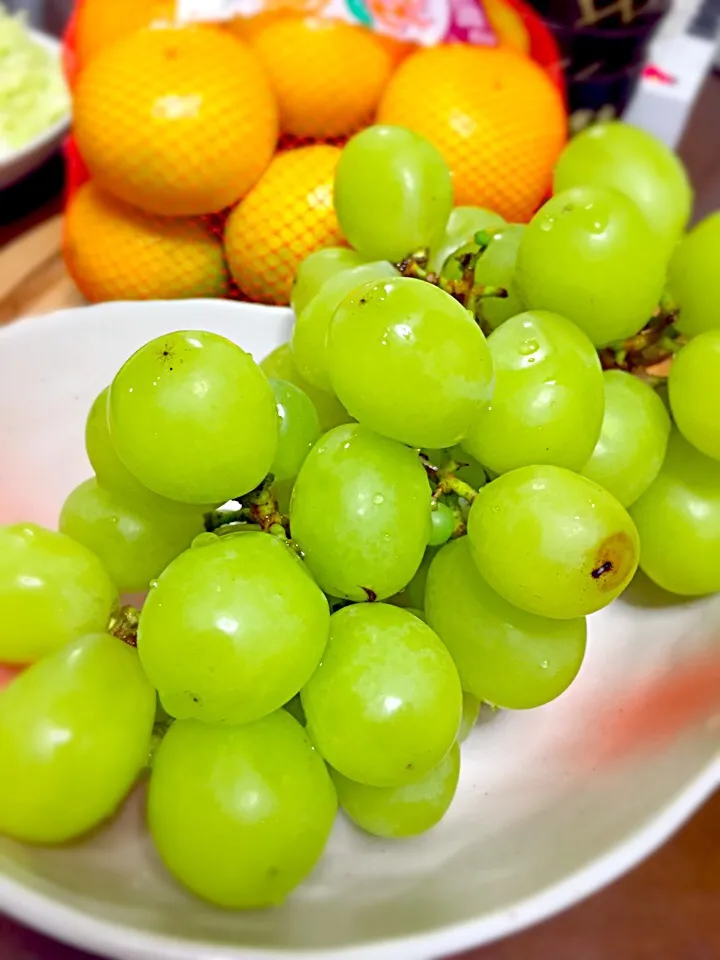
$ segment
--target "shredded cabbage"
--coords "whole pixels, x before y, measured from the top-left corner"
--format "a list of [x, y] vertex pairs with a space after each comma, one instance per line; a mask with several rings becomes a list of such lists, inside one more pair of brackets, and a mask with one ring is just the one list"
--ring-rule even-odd
[[58, 58], [37, 43], [29, 33], [25, 19], [22, 14], [12, 17], [0, 3], [0, 158], [18, 150], [68, 114], [70, 107], [70, 97]]

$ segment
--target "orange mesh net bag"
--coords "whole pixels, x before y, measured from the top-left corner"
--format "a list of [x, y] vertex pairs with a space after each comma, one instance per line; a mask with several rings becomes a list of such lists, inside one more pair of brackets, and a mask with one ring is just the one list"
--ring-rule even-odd
[[345, 244], [333, 207], [334, 172], [344, 142], [373, 122], [401, 124], [425, 136], [441, 150], [453, 173], [457, 204], [491, 207], [510, 220], [528, 220], [549, 189], [552, 166], [565, 140], [566, 120], [556, 49], [547, 31], [522, 0], [364, 0], [125, 0], [79, 0], [65, 43], [65, 65], [74, 95], [74, 130], [67, 146], [68, 191], [64, 238], [65, 260], [74, 281], [89, 300], [207, 297], [231, 297], [287, 305], [297, 265], [313, 250]]

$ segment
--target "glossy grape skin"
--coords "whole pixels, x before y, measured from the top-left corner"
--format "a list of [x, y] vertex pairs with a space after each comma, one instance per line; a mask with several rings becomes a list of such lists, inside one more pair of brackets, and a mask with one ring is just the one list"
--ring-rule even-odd
[[605, 410], [600, 437], [592, 454], [582, 471], [584, 475], [609, 491], [623, 506], [628, 507], [643, 493], [656, 477], [663, 463], [671, 424], [663, 402], [653, 388], [633, 375], [619, 370], [610, 370], [603, 373], [605, 388]]
[[711, 329], [720, 329], [720, 272], [717, 267], [720, 260], [720, 212], [716, 212], [701, 221], [680, 241], [670, 262], [668, 273], [668, 285], [672, 298], [680, 307], [679, 316], [676, 324], [679, 330], [687, 336], [692, 337]]
[[279, 418], [278, 443], [271, 469], [276, 481], [280, 482], [292, 479], [296, 477], [308, 453], [321, 434], [320, 426], [316, 410], [308, 396], [298, 387], [287, 381], [269, 380], [274, 394]]
[[439, 638], [423, 621], [398, 607], [381, 603], [348, 605], [332, 615], [329, 641], [320, 666], [301, 693], [309, 735], [330, 766], [356, 782], [383, 787], [401, 786], [428, 772], [446, 756], [456, 739], [462, 712], [462, 691], [453, 661]]
[[548, 201], [533, 218], [522, 236], [517, 254], [516, 277], [521, 296], [528, 308], [549, 310], [565, 316], [583, 329], [597, 347], [634, 335], [648, 322], [659, 301], [665, 281], [665, 255], [639, 210], [627, 197], [614, 190], [596, 187], [578, 187], [558, 194]]
[[0, 831], [21, 840], [37, 843], [61, 843], [79, 836], [109, 817], [128, 793], [147, 760], [155, 714], [155, 693], [142, 671], [135, 650], [108, 634], [90, 634], [74, 641], [22, 673], [0, 695], [0, 752], [3, 776], [0, 792]]
[[291, 305], [297, 317], [307, 305], [319, 292], [325, 282], [343, 270], [359, 266], [364, 262], [362, 257], [353, 250], [346, 247], [326, 247], [310, 253], [300, 265], [296, 275], [291, 294]]
[[460, 750], [456, 743], [437, 766], [415, 781], [396, 787], [375, 787], [352, 781], [336, 771], [331, 771], [340, 804], [346, 814], [358, 827], [373, 835], [389, 839], [416, 836], [426, 832], [439, 823], [449, 808], [455, 795], [460, 773]]
[[334, 189], [335, 208], [341, 229], [353, 247], [368, 259], [397, 262], [423, 248], [430, 248], [445, 228], [453, 206], [453, 191], [450, 171], [438, 150], [428, 141], [404, 127], [378, 125], [366, 129], [352, 138], [344, 148], [336, 170]]
[[491, 232], [495, 229], [504, 226], [506, 222], [502, 216], [485, 208], [469, 206], [459, 206], [452, 210], [448, 219], [444, 234], [434, 245], [429, 257], [427, 266], [428, 270], [437, 273], [441, 273], [449, 257], [456, 253], [464, 246], [473, 242], [475, 234], [480, 231], [486, 231]]
[[720, 461], [720, 328], [700, 334], [687, 344], [674, 359], [668, 379], [669, 399], [674, 420], [681, 433], [693, 446], [709, 457]]
[[247, 493], [259, 484], [270, 470], [277, 443], [277, 414], [273, 394], [266, 378], [249, 354], [225, 338], [206, 332], [182, 331], [154, 339], [140, 349], [124, 364], [111, 385], [109, 403], [110, 436], [123, 463], [145, 486], [164, 497], [188, 503], [220, 503]]
[[450, 507], [440, 501], [431, 512], [431, 530], [428, 541], [428, 546], [439, 546], [445, 543], [451, 536], [453, 532], [455, 524], [455, 518]]
[[233, 909], [253, 909], [279, 904], [312, 870], [324, 850], [337, 810], [337, 796], [326, 767], [301, 726], [283, 709], [250, 724], [230, 727], [210, 726], [190, 720], [174, 722], [158, 750], [149, 789], [148, 816], [150, 831], [163, 861], [176, 878], [198, 896], [220, 906]]
[[483, 488], [475, 499], [469, 515], [468, 532], [473, 557], [481, 574], [490, 586], [510, 603], [539, 616], [566, 619], [585, 616], [607, 605], [625, 589], [637, 569], [639, 547], [638, 534], [627, 512], [610, 493], [586, 478], [556, 466], [528, 466], [505, 474]]
[[301, 549], [308, 567], [323, 590], [331, 596], [359, 601], [368, 600], [370, 591], [378, 600], [389, 597], [405, 587], [417, 570], [423, 556], [430, 529], [430, 492], [425, 472], [414, 452], [357, 424], [351, 424], [336, 428], [323, 436], [307, 457], [294, 486], [290, 508], [291, 535]]
[[507, 321], [487, 338], [496, 379], [492, 398], [483, 405], [463, 442], [463, 447], [476, 459], [498, 474], [526, 465], [553, 464], [577, 471], [587, 462], [599, 437], [603, 419], [604, 390], [601, 366], [592, 343], [580, 329], [560, 315], [538, 310], [520, 314]]
[[167, 512], [148, 507], [101, 488], [94, 478], [78, 486], [67, 498], [60, 514], [59, 531], [91, 550], [103, 563], [120, 593], [143, 592], [176, 556], [189, 547], [194, 537], [203, 531], [203, 519], [199, 508], [194, 515], [188, 512]]
[[325, 432], [341, 424], [350, 422], [352, 418], [333, 395], [315, 387], [301, 376], [293, 360], [291, 344], [288, 342], [275, 349], [261, 362], [260, 367], [268, 378], [287, 381], [301, 389], [311, 400], [317, 411], [321, 432]]
[[328, 602], [308, 574], [302, 562], [285, 543], [263, 532], [245, 532], [181, 554], [162, 574], [150, 592], [141, 615], [138, 637], [138, 649], [143, 667], [159, 693], [166, 712], [180, 719], [194, 718], [210, 723], [247, 723], [276, 710], [293, 697], [312, 674], [321, 657], [327, 639], [329, 616]]
[[481, 701], [471, 693], [463, 690], [463, 706], [461, 722], [457, 737], [457, 743], [462, 744], [469, 737], [477, 722], [479, 717], [481, 706]]
[[326, 282], [320, 292], [299, 315], [292, 333], [292, 351], [293, 359], [302, 377], [312, 383], [317, 388], [330, 394], [334, 393], [329, 373], [326, 346], [331, 320], [336, 310], [345, 297], [364, 283], [398, 277], [397, 270], [385, 261], [374, 261], [352, 269], [343, 271]]
[[586, 642], [586, 625], [583, 617], [564, 620], [546, 618], [522, 610], [506, 601], [488, 585], [475, 566], [468, 537], [463, 537], [450, 543], [438, 552], [429, 570], [426, 591], [426, 610], [429, 622], [448, 648], [457, 666], [463, 688], [479, 699], [507, 709], [525, 709], [537, 707], [556, 698], [568, 687], [578, 673], [584, 657]]
[[524, 306], [516, 280], [516, 265], [518, 248], [525, 230], [525, 224], [509, 224], [491, 232], [491, 242], [478, 260], [475, 270], [474, 279], [476, 284], [503, 288], [508, 293], [505, 298], [490, 297], [482, 298], [479, 302], [479, 313], [481, 320], [493, 329], [524, 310]]
[[629, 510], [640, 534], [641, 550], [641, 568], [654, 582], [669, 592], [689, 596], [701, 595], [720, 591], [720, 463], [704, 455], [687, 442], [678, 431], [674, 430], [670, 436], [665, 462], [654, 482]]
[[481, 403], [489, 397], [492, 383], [492, 363], [485, 338], [470, 314], [453, 298], [435, 286], [416, 279], [400, 278], [390, 281], [364, 284], [343, 300], [333, 316], [327, 343], [327, 361], [334, 392], [352, 415], [365, 426], [398, 441], [416, 447], [449, 447], [463, 439], [479, 411]]
[[0, 662], [15, 664], [31, 663], [64, 646], [79, 636], [104, 630], [118, 601], [117, 590], [108, 572], [94, 553], [64, 535], [30, 523], [0, 526]]
[[693, 198], [691, 184], [681, 161], [669, 147], [648, 132], [620, 120], [592, 125], [571, 139], [561, 154], [555, 169], [554, 186], [555, 194], [577, 186], [596, 186], [616, 189], [624, 194], [637, 205], [667, 257], [679, 238], [690, 216]]

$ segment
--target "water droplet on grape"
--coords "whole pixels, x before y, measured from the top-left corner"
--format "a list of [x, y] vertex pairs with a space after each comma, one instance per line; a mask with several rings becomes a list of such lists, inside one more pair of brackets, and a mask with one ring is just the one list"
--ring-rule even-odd
[[547, 669], [549, 665], [549, 663], [547, 660], [543, 660], [540, 665], [542, 669]]
[[384, 497], [382, 494], [378, 493], [373, 496], [373, 503], [376, 505], [380, 505], [385, 502], [384, 501]]
[[529, 356], [537, 351], [540, 347], [536, 339], [530, 339], [529, 340], [523, 341], [519, 347], [520, 354], [524, 356]]
[[158, 585], [158, 581], [156, 580], [151, 580], [149, 584], [150, 589], [155, 589]]

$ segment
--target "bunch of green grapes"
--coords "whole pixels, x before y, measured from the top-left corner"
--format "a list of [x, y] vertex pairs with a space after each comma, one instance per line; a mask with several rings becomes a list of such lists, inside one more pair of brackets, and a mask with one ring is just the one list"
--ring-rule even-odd
[[[710, 218], [682, 239], [691, 197], [682, 168], [662, 144], [621, 124], [608, 124], [572, 140], [557, 166], [555, 194], [528, 224], [510, 224], [488, 209], [452, 206], [452, 180], [442, 157], [427, 141], [400, 127], [370, 127], [349, 142], [338, 165], [335, 192], [338, 219], [350, 246], [316, 251], [300, 266], [291, 298], [297, 319], [291, 339], [260, 362], [223, 337], [201, 331], [177, 331], [149, 342], [128, 359], [88, 412], [85, 444], [94, 475], [67, 496], [56, 533], [29, 523], [0, 528], [0, 747], [5, 778], [0, 789], [0, 833], [29, 842], [62, 843], [80, 836], [112, 815], [143, 771], [149, 776], [148, 827], [164, 864], [193, 893], [224, 908], [251, 909], [281, 903], [321, 859], [339, 806], [359, 829], [381, 838], [412, 837], [434, 827], [450, 809], [460, 778], [461, 744], [473, 731], [482, 703], [508, 710], [534, 709], [563, 694], [583, 666], [589, 617], [623, 594], [639, 566], [664, 589], [689, 596], [720, 590], [720, 317], [717, 292], [718, 218]], [[120, 594], [141, 594], [142, 610], [120, 607]], [[654, 387], [668, 370], [666, 404]]]

